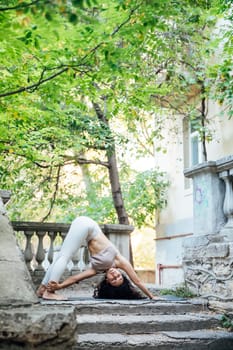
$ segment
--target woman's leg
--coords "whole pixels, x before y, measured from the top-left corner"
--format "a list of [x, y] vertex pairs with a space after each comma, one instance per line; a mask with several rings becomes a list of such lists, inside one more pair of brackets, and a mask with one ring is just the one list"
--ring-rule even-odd
[[68, 263], [71, 258], [77, 251], [81, 246], [85, 244], [88, 236], [93, 230], [95, 222], [91, 219], [87, 217], [77, 217], [72, 223], [69, 230], [63, 243], [60, 251], [55, 261], [51, 264], [46, 273], [43, 279], [42, 284], [37, 293], [39, 297], [42, 293], [44, 297], [48, 298], [50, 294], [53, 294], [51, 297], [54, 298], [54, 293], [48, 293], [47, 291], [43, 292], [47, 285], [49, 281], [54, 281], [58, 282], [63, 274]]

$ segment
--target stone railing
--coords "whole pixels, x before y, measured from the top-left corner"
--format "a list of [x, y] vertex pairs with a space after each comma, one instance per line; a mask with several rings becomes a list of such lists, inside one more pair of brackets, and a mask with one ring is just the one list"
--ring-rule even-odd
[[194, 228], [194, 236], [184, 239], [183, 248], [183, 262], [185, 277], [185, 281], [194, 292], [199, 295], [222, 300], [233, 300], [232, 289], [233, 291], [233, 185], [233, 155], [219, 160], [206, 162], [184, 171], [185, 176], [193, 179], [193, 206]]
[[[43, 275], [49, 264], [51, 264], [55, 255], [59, 249], [71, 225], [62, 223], [49, 223], [27, 222], [12, 222], [12, 225], [18, 239], [19, 245], [23, 251], [25, 261], [30, 272], [34, 283], [36, 285], [40, 282]], [[129, 247], [130, 235], [134, 228], [128, 225], [112, 224], [100, 225], [103, 232], [127, 259], [129, 259], [130, 245]], [[89, 264], [89, 255], [87, 247], [81, 247], [68, 266], [66, 274], [70, 275], [86, 269]]]

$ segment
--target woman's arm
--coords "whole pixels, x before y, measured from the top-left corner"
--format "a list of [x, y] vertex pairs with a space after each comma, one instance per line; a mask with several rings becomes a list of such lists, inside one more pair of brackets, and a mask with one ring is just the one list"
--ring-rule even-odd
[[122, 256], [118, 255], [116, 259], [116, 266], [126, 272], [131, 281], [146, 295], [151, 299], [157, 299], [157, 297], [152, 294], [140, 280], [137, 275], [132, 266], [127, 259]]
[[48, 284], [47, 288], [49, 292], [52, 292], [56, 290], [62, 289], [79, 282], [83, 280], [91, 277], [95, 275], [96, 275], [96, 271], [94, 269], [90, 268], [76, 275], [71, 276], [69, 277], [61, 283], [58, 283], [54, 281], [50, 281]]

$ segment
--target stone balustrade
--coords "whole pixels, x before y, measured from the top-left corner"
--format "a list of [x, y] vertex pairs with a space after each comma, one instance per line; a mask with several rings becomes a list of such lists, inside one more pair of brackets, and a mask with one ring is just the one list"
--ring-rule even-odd
[[186, 177], [192, 178], [193, 182], [193, 202], [194, 224], [194, 236], [184, 239], [183, 246], [183, 264], [185, 276], [185, 280], [188, 285], [195, 293], [199, 295], [222, 300], [233, 300], [232, 289], [233, 291], [233, 186], [233, 155], [216, 161], [206, 162], [184, 171]]
[[[62, 223], [49, 223], [27, 222], [17, 222], [13, 221], [12, 225], [18, 239], [19, 245], [23, 251], [26, 264], [30, 272], [35, 285], [39, 284], [47, 267], [51, 264], [61, 245], [71, 225]], [[129, 259], [130, 249], [130, 233], [134, 230], [133, 226], [116, 224], [109, 224], [100, 226], [103, 232], [127, 259]], [[89, 264], [89, 253], [87, 247], [82, 246], [69, 264], [65, 274], [68, 275], [74, 274], [87, 268]]]

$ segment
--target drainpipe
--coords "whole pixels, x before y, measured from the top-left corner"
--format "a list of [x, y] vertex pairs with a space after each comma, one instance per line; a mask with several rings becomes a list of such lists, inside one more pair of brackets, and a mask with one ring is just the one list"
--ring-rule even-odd
[[157, 263], [157, 267], [159, 276], [159, 285], [161, 285], [162, 279], [162, 271], [165, 269], [178, 269], [184, 267], [181, 265], [164, 265], [160, 263], [158, 265]]

